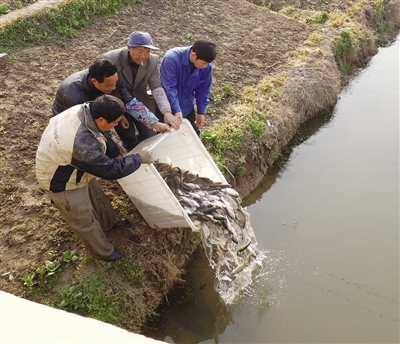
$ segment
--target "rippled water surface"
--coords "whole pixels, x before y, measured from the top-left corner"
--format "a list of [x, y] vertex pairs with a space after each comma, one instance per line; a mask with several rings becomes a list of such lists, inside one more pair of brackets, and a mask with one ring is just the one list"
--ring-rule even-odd
[[309, 124], [308, 135], [302, 144], [294, 148], [285, 164], [268, 175], [244, 202], [248, 207], [259, 248], [265, 256], [262, 266], [254, 277], [254, 283], [236, 304], [226, 307], [213, 289], [213, 274], [202, 252], [197, 252], [197, 258], [190, 270], [201, 287], [195, 294], [197, 301], [179, 307], [169, 314], [167, 322], [157, 332], [147, 334], [155, 338], [175, 343], [399, 343], [399, 38], [394, 45], [379, 49], [378, 53], [341, 94], [332, 116]]

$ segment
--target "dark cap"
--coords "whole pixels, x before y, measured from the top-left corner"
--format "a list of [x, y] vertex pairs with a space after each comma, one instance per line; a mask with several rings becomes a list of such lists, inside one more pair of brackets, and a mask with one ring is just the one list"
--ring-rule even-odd
[[149, 33], [146, 32], [136, 31], [130, 34], [127, 44], [127, 46], [134, 48], [135, 47], [145, 47], [151, 49], [159, 50], [160, 49], [154, 46], [153, 47], [153, 42], [151, 37]]

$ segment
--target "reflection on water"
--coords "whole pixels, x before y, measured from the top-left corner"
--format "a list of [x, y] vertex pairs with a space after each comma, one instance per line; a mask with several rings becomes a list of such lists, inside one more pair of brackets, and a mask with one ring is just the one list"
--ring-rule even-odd
[[276, 180], [285, 169], [286, 164], [290, 158], [290, 154], [295, 147], [305, 142], [319, 131], [327, 127], [333, 118], [332, 113], [325, 113], [307, 121], [300, 127], [296, 136], [289, 143], [286, 151], [282, 153], [281, 157], [276, 161], [274, 165], [269, 167], [267, 172], [256, 188], [243, 198], [242, 206], [246, 207], [253, 204], [261, 198], [264, 193], [268, 191], [270, 187], [274, 184]]
[[232, 318], [226, 304], [221, 299], [218, 293], [214, 288], [215, 278], [214, 272], [211, 268], [203, 250], [200, 248], [194, 253], [193, 260], [187, 268], [189, 274], [186, 279], [190, 280], [190, 284], [195, 286], [191, 293], [191, 297], [186, 296], [184, 307], [176, 307], [171, 311], [162, 319], [162, 323], [158, 324], [159, 329], [146, 335], [156, 339], [172, 343], [198, 343], [210, 339], [217, 343], [219, 337], [225, 330], [228, 325], [232, 323]]

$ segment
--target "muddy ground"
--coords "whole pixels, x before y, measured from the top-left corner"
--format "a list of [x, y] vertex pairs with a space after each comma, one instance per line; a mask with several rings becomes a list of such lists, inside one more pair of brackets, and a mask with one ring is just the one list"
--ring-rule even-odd
[[[123, 11], [108, 19], [92, 17], [92, 26], [69, 38], [64, 38], [57, 42], [34, 46], [22, 50], [8, 63], [0, 66], [0, 221], [1, 225], [0, 242], [0, 289], [16, 295], [32, 296], [20, 280], [24, 273], [32, 272], [46, 260], [58, 257], [63, 251], [76, 249], [80, 257], [88, 257], [88, 253], [78, 239], [72, 235], [54, 207], [37, 184], [34, 171], [36, 149], [42, 133], [51, 115], [51, 107], [59, 83], [70, 74], [86, 68], [93, 60], [109, 50], [124, 46], [131, 31], [138, 30], [147, 31], [152, 35], [154, 44], [160, 48], [159, 54], [174, 46], [190, 45], [197, 39], [213, 40], [218, 48], [218, 57], [213, 64], [214, 74], [212, 89], [217, 94], [224, 85], [230, 85], [234, 91], [233, 95], [217, 105], [212, 105], [216, 112], [207, 118], [209, 126], [218, 119], [229, 105], [239, 101], [241, 90], [246, 86], [256, 86], [261, 79], [284, 69], [289, 55], [310, 35], [314, 28], [271, 11], [290, 5], [320, 11], [345, 10], [350, 2], [342, 0], [326, 1], [322, 0], [304, 1], [265, 1], [219, 0], [200, 1], [170, 0], [151, 0], [137, 2], [130, 11]], [[148, 226], [123, 192], [118, 183], [101, 181], [106, 193], [111, 198], [119, 216], [128, 218], [132, 224], [127, 228], [114, 230], [108, 236], [125, 253], [133, 251], [137, 260], [141, 262], [147, 271], [144, 280], [146, 291], [141, 297], [143, 308], [132, 317], [132, 322], [123, 325], [130, 330], [140, 331], [146, 319], [163, 299], [173, 285], [180, 277], [184, 266], [199, 243], [199, 237], [186, 229], [154, 230]], [[243, 196], [250, 192], [256, 182], [246, 183], [246, 177], [238, 187]], [[63, 279], [67, 283], [75, 283], [77, 271], [67, 270]], [[93, 269], [104, 269], [102, 262], [97, 262]], [[398, 10], [398, 1], [388, 1], [394, 8]], [[254, 5], [262, 3], [267, 4], [271, 10]]]

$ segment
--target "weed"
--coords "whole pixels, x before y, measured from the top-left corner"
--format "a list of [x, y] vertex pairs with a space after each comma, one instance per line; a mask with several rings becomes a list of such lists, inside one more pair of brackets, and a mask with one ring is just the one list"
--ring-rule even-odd
[[76, 266], [79, 262], [79, 258], [76, 254], [76, 250], [68, 250], [62, 253], [63, 261], [67, 263], [66, 264], [68, 267], [71, 263], [75, 265]]
[[24, 274], [22, 278], [21, 278], [24, 283], [25, 286], [30, 289], [31, 288], [38, 282], [34, 281], [35, 275], [35, 273], [30, 273], [32, 274], [27, 273], [25, 274]]
[[255, 139], [259, 140], [263, 138], [264, 134], [264, 126], [263, 122], [253, 120], [249, 122], [249, 126], [252, 132]]
[[349, 70], [350, 66], [348, 62], [347, 61], [346, 55], [347, 55], [354, 50], [354, 42], [349, 32], [345, 31], [342, 31], [340, 36], [333, 41], [334, 53], [335, 59], [338, 64], [339, 68], [342, 72], [347, 73]]
[[189, 33], [187, 37], [189, 40], [193, 39], [194, 35], [193, 33]]
[[7, 4], [1, 4], [0, 7], [0, 15], [3, 14], [7, 13], [9, 10], [9, 8]]
[[310, 23], [317, 24], [325, 24], [329, 19], [328, 13], [324, 11], [323, 11], [314, 19], [310, 21]]
[[56, 270], [60, 268], [60, 262], [57, 260], [52, 261], [48, 260], [46, 260], [44, 265], [43, 265], [36, 269], [36, 273], [37, 273], [41, 276], [42, 276], [46, 273], [50, 276], [54, 274], [56, 271]]
[[381, 34], [389, 32], [389, 28], [387, 24], [384, 20], [384, 8], [385, 10], [384, 0], [375, 0], [372, 4], [372, 16], [377, 26], [377, 30], [376, 28], [377, 33]]
[[80, 290], [76, 287], [72, 286], [72, 287], [65, 287], [61, 294], [62, 301], [60, 302], [59, 307], [66, 310], [80, 312], [86, 312], [87, 310], [86, 298]]
[[218, 104], [222, 102], [222, 100], [226, 99], [228, 97], [233, 94], [233, 89], [230, 85], [226, 85], [221, 88], [221, 92], [217, 94], [215, 92], [211, 91], [210, 94], [210, 101], [214, 103], [214, 104]]
[[142, 281], [143, 277], [140, 267], [133, 254], [128, 254], [130, 255], [125, 255], [125, 259], [117, 261], [109, 266], [112, 269], [119, 272], [130, 284], [139, 289], [142, 285]]
[[24, 163], [28, 168], [30, 168], [34, 166], [35, 164], [33, 160], [25, 160]]
[[244, 166], [240, 166], [237, 170], [236, 172], [236, 176], [239, 177], [240, 177], [246, 174], [246, 168]]
[[23, 8], [21, 7], [23, 6], [21, 1], [15, 1], [14, 4], [15, 7], [19, 9], [19, 8]]
[[207, 111], [212, 117], [215, 113], [215, 109], [210, 107], [209, 108], [208, 106]]
[[[120, 281], [113, 278], [108, 278], [100, 272], [95, 275], [79, 279], [79, 285], [75, 287], [66, 287], [61, 294], [62, 301], [56, 305], [60, 308], [71, 311], [78, 314], [96, 319], [119, 326], [126, 315], [125, 303], [126, 301], [116, 290], [115, 284]], [[120, 294], [124, 293], [121, 289]]]

